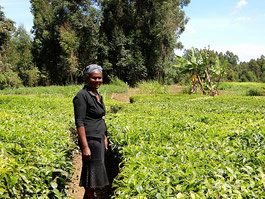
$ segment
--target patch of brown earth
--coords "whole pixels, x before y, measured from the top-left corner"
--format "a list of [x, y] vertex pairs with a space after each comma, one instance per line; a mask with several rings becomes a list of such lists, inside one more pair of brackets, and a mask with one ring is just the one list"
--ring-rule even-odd
[[81, 173], [82, 165], [82, 155], [80, 150], [76, 149], [74, 152], [73, 163], [74, 173], [72, 177], [72, 182], [69, 183], [70, 188], [69, 191], [70, 192], [69, 195], [71, 198], [78, 199], [83, 199], [84, 193], [84, 188], [79, 186], [79, 182]]
[[[114, 93], [109, 95], [111, 98], [121, 102], [130, 103], [129, 99], [130, 97], [130, 96], [134, 95], [139, 94], [139, 92], [138, 88], [129, 88], [128, 92], [126, 93]], [[169, 85], [168, 88], [169, 95], [170, 94], [179, 94], [181, 91], [182, 90], [182, 86], [173, 85]]]
[[181, 92], [182, 88], [182, 86], [174, 85], [170, 85], [169, 84], [168, 89], [169, 94], [179, 94]]

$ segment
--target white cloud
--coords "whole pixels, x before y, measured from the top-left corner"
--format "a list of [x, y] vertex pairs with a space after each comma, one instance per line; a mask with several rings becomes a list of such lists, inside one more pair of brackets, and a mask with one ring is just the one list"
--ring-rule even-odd
[[249, 22], [253, 19], [250, 17], [239, 17], [235, 19], [234, 22], [237, 23], [244, 23]]
[[236, 55], [238, 55], [240, 61], [248, 61], [251, 59], [255, 59], [260, 58], [261, 55], [265, 55], [265, 46], [253, 44], [244, 43], [246, 44], [242, 44], [227, 46], [219, 46], [213, 47], [214, 50], [225, 53], [227, 51], [233, 52]]
[[245, 0], [240, 0], [237, 4], [236, 8], [241, 8], [247, 5], [249, 3]]
[[[219, 52], [227, 53], [225, 52], [229, 51], [238, 56], [239, 57], [239, 61], [243, 62], [244, 61], [248, 62], [249, 61], [252, 59], [256, 59], [261, 57], [261, 55], [265, 55], [265, 46], [246, 43], [244, 44], [237, 44], [233, 45], [217, 46], [211, 45], [209, 49]], [[181, 49], [174, 49], [175, 54], [179, 56], [183, 56], [184, 50], [185, 49], [179, 50]], [[203, 47], [196, 47], [200, 49], [206, 48], [205, 47], [205, 46]]]
[[243, 7], [247, 5], [248, 4], [247, 0], [241, 0], [239, 1], [238, 2], [236, 6], [235, 6], [231, 14], [234, 15], [238, 14], [238, 13], [241, 9]]

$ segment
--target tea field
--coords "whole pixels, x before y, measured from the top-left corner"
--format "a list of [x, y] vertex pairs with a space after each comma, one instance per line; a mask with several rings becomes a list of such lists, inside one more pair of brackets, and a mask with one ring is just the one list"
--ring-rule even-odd
[[71, 100], [62, 98], [45, 98], [25, 96], [0, 96], [0, 144], [1, 148], [0, 157], [0, 198], [61, 198], [67, 195], [66, 191], [67, 185], [67, 179], [72, 167], [71, 151], [73, 150], [74, 144], [71, 138], [69, 129], [73, 118]]
[[212, 97], [180, 95], [156, 95], [154, 96], [137, 96], [131, 97], [132, 104], [124, 108], [117, 113], [108, 116], [108, 124], [112, 142], [121, 151], [124, 167], [122, 167], [121, 172], [114, 182], [116, 188], [115, 198], [244, 198], [265, 198], [265, 147], [264, 143], [265, 129], [265, 97], [224, 96]]
[[[113, 198], [135, 198], [139, 199], [152, 198], [265, 198], [265, 148], [264, 144], [265, 130], [265, 96], [230, 96], [226, 95], [214, 97], [198, 95], [174, 95], [170, 94], [150, 95], [136, 95], [131, 97], [131, 104], [119, 103], [108, 98], [105, 93], [105, 102], [108, 112], [106, 119], [109, 129], [111, 146], [112, 150], [118, 150], [121, 158], [120, 171], [113, 184], [116, 188]], [[75, 147], [72, 130], [74, 127], [72, 98], [82, 86], [73, 86], [61, 87], [57, 86], [37, 89], [31, 88], [26, 88], [19, 90], [2, 91], [0, 98], [0, 198], [68, 198], [67, 181], [71, 180], [72, 168], [72, 152]], [[112, 86], [100, 88], [106, 93], [110, 90], [119, 93], [126, 92], [126, 88]]]

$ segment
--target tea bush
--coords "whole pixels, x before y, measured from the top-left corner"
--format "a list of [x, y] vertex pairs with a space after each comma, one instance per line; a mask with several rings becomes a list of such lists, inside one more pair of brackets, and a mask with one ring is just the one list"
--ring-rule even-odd
[[[118, 150], [123, 159], [120, 173], [114, 181], [113, 185], [116, 189], [113, 198], [260, 198], [264, 197], [265, 171], [265, 147], [264, 143], [265, 131], [265, 98], [261, 96], [221, 96], [213, 97], [197, 95], [173, 95], [156, 93], [156, 95], [139, 95], [131, 97], [132, 104], [126, 104], [113, 101], [106, 96], [105, 101], [107, 112], [106, 120], [109, 128], [111, 146], [113, 150]], [[49, 87], [26, 88], [0, 92], [11, 95], [0, 95], [0, 198], [67, 198], [67, 180], [69, 180], [72, 169], [72, 160], [71, 153], [75, 146], [71, 137], [70, 129], [74, 128], [72, 98], [82, 86], [70, 86], [62, 87]], [[12, 96], [17, 93], [23, 96]]]
[[70, 136], [70, 128], [73, 122], [72, 105], [71, 100], [63, 98], [46, 98], [22, 96], [0, 96], [0, 143], [1, 147], [0, 158], [1, 165], [0, 170], [0, 198], [61, 198], [67, 195], [67, 180], [72, 168], [71, 150], [75, 147]]
[[[77, 136], [71, 134], [72, 129], [75, 129], [74, 122], [72, 98], [79, 90], [82, 86], [68, 86], [64, 87], [54, 86], [49, 87], [45, 87], [27, 88], [10, 90], [13, 95], [0, 95], [0, 190], [0, 198], [57, 198], [67, 198], [68, 194], [68, 188], [67, 181], [71, 180], [72, 166], [72, 151], [76, 146], [72, 138]], [[112, 101], [106, 96], [105, 103], [106, 101], [107, 112], [114, 113], [124, 107], [121, 103]], [[14, 92], [23, 96], [14, 96]]]
[[264, 196], [265, 164], [265, 147], [264, 143], [265, 133], [265, 97], [257, 97], [221, 96], [211, 97], [196, 95], [157, 95], [155, 96], [136, 96], [131, 99], [134, 103], [125, 107], [115, 114], [108, 115], [107, 120], [113, 147], [117, 147], [123, 158], [121, 172], [113, 183], [116, 188], [114, 198], [260, 198]]

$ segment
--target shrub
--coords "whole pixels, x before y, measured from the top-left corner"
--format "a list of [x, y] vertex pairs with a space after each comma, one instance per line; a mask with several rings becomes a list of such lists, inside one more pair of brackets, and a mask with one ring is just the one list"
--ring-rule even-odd
[[2, 74], [0, 74], [0, 87], [1, 91], [3, 89], [12, 87], [13, 88], [17, 88], [21, 86], [22, 86], [22, 82], [17, 73], [16, 73], [11, 70], [10, 70], [6, 72], [5, 72]]
[[117, 77], [113, 77], [115, 78], [111, 78], [110, 83], [110, 84], [118, 86], [126, 86], [128, 85]]
[[31, 87], [33, 86], [37, 86], [38, 85], [39, 75], [40, 73], [37, 67], [34, 67], [34, 68], [30, 70], [26, 70], [25, 74], [27, 75], [27, 85]]
[[262, 95], [262, 91], [260, 89], [254, 88], [252, 89], [250, 89], [246, 91], [246, 96], [261, 96]]

